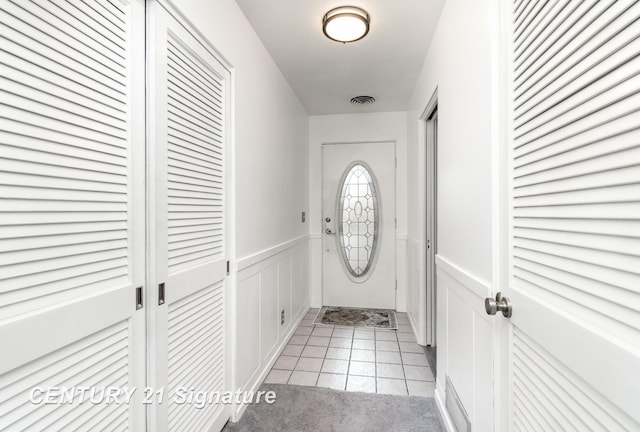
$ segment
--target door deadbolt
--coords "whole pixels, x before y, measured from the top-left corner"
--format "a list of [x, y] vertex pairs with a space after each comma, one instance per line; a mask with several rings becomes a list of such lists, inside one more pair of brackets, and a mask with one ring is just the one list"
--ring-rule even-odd
[[327, 223], [331, 222], [331, 218], [330, 217], [326, 217], [325, 220]]
[[491, 298], [485, 298], [485, 309], [487, 314], [491, 315], [495, 315], [498, 311], [502, 312], [503, 316], [507, 318], [512, 317], [512, 305], [507, 297], [503, 297], [499, 291], [496, 295], [495, 299]]

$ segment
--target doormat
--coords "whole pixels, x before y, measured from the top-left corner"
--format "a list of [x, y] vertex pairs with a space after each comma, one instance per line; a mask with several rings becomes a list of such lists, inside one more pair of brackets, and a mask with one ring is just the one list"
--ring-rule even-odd
[[367, 327], [391, 329], [397, 329], [397, 321], [395, 311], [387, 309], [367, 309], [355, 308], [333, 307], [323, 307], [318, 314], [313, 324], [359, 327]]

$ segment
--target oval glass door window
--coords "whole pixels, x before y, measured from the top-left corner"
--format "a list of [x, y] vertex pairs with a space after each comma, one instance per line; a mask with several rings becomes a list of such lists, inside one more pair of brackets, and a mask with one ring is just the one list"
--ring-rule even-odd
[[371, 269], [374, 260], [378, 238], [379, 212], [377, 190], [370, 170], [361, 162], [356, 162], [346, 170], [341, 186], [338, 205], [338, 229], [339, 247], [342, 259], [346, 269], [354, 280], [363, 279]]

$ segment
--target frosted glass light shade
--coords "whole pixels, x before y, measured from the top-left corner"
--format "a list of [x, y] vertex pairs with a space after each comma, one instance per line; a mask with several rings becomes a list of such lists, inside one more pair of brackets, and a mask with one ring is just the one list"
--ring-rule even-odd
[[357, 41], [363, 38], [369, 32], [369, 15], [362, 9], [350, 6], [345, 6], [333, 9], [326, 13], [323, 19], [323, 31], [326, 36], [332, 40], [344, 43]]

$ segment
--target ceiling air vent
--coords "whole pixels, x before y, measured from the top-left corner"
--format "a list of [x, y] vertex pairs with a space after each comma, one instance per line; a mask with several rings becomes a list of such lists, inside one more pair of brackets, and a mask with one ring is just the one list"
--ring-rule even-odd
[[363, 105], [372, 104], [375, 102], [375, 98], [371, 96], [362, 95], [360, 96], [356, 96], [352, 98], [351, 98], [350, 102], [353, 104]]

